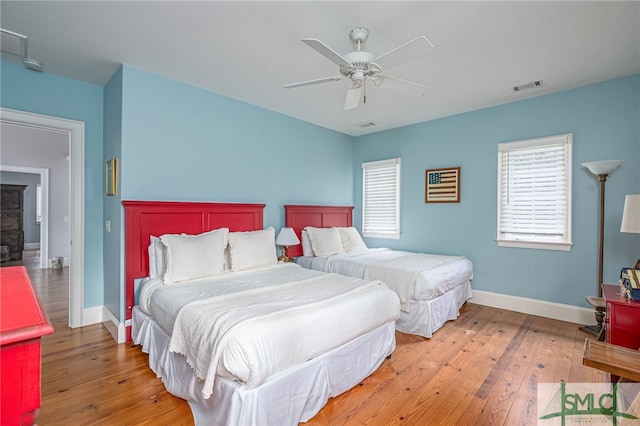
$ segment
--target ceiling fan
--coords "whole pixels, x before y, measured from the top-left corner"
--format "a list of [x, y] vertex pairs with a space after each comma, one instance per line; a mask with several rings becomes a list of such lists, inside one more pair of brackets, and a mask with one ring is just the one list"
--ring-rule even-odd
[[427, 54], [434, 52], [435, 48], [425, 36], [421, 36], [377, 57], [373, 53], [363, 50], [370, 32], [365, 28], [355, 28], [350, 33], [350, 37], [353, 47], [352, 51], [343, 55], [339, 54], [319, 40], [302, 38], [303, 42], [339, 66], [340, 75], [284, 85], [283, 88], [287, 89], [341, 80], [349, 78], [352, 82], [346, 97], [344, 109], [348, 110], [358, 107], [361, 97], [366, 104], [366, 97], [365, 84], [367, 80], [376, 86], [408, 95], [419, 97], [424, 96], [429, 86], [424, 85], [388, 75], [385, 72], [407, 62], [417, 59]]

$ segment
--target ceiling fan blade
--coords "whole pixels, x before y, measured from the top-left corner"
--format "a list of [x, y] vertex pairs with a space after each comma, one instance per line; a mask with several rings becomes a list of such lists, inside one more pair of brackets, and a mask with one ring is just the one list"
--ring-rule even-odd
[[427, 91], [430, 87], [428, 86], [391, 76], [380, 74], [378, 74], [374, 83], [376, 86], [414, 97], [420, 97], [425, 96]]
[[338, 81], [343, 79], [346, 77], [340, 76], [335, 76], [333, 77], [329, 77], [318, 79], [300, 82], [291, 84], [283, 85], [282, 87], [286, 89], [294, 88], [311, 85], [334, 81]]
[[402, 64], [419, 58], [435, 51], [434, 47], [428, 39], [424, 36], [421, 36], [384, 54], [376, 58], [374, 62], [380, 66], [383, 72], [394, 68]]
[[358, 85], [352, 85], [349, 89], [346, 97], [344, 109], [348, 110], [357, 108], [359, 104], [363, 88], [363, 83]]
[[330, 60], [336, 64], [342, 67], [350, 67], [352, 64], [339, 54], [319, 40], [315, 39], [302, 39], [302, 41]]

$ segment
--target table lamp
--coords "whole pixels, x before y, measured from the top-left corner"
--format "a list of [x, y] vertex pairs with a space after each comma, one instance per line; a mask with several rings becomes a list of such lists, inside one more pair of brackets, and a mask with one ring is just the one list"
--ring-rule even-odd
[[291, 227], [283, 227], [278, 234], [275, 241], [276, 244], [282, 246], [282, 253], [278, 260], [282, 262], [289, 262], [293, 260], [287, 256], [286, 251], [288, 246], [296, 245], [300, 243], [300, 241]]
[[[626, 195], [622, 218], [622, 220], [620, 232], [631, 233], [640, 233], [640, 194], [636, 194], [632, 195]], [[633, 268], [640, 268], [640, 258], [639, 258]]]

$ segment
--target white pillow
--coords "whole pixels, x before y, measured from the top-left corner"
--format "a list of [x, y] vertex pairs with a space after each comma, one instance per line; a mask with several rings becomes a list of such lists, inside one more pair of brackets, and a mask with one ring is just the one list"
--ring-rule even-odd
[[327, 256], [337, 254], [344, 253], [341, 237], [339, 231], [335, 228], [324, 228], [306, 227], [311, 243], [313, 252], [315, 256]]
[[340, 234], [344, 251], [348, 253], [350, 252], [357, 251], [365, 250], [368, 248], [362, 239], [359, 233], [356, 228], [352, 227], [337, 227]]
[[238, 271], [277, 263], [277, 257], [275, 243], [275, 231], [272, 226], [264, 230], [241, 232], [232, 232], [228, 233], [230, 265], [232, 271]]
[[149, 260], [149, 278], [161, 278], [164, 276], [166, 265], [166, 252], [165, 247], [162, 243], [159, 237], [154, 236], [150, 236], [150, 244], [148, 248]]
[[181, 235], [167, 234], [159, 237], [166, 248], [166, 270], [164, 276], [165, 284], [173, 283], [212, 276], [224, 271], [224, 249], [227, 243], [228, 228], [222, 228], [196, 235]]
[[301, 236], [302, 250], [303, 256], [307, 256], [311, 257], [314, 256], [312, 247], [308, 232], [304, 228], [301, 232]]

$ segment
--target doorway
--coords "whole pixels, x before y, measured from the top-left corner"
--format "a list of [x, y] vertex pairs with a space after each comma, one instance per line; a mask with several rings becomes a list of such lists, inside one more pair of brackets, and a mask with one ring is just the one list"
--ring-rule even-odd
[[40, 269], [48, 268], [49, 250], [49, 211], [48, 207], [49, 191], [49, 169], [37, 167], [17, 166], [4, 164], [0, 164], [0, 171], [35, 174], [40, 175], [40, 185], [42, 194], [40, 203], [41, 209], [40, 234], [40, 249], [38, 265]]
[[70, 227], [69, 250], [69, 327], [74, 328], [84, 325], [83, 319], [84, 303], [84, 142], [84, 123], [77, 121], [4, 108], [0, 108], [0, 121], [15, 125], [67, 133], [69, 140], [69, 222]]

